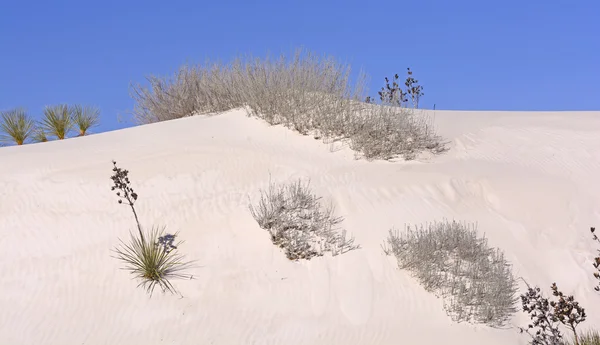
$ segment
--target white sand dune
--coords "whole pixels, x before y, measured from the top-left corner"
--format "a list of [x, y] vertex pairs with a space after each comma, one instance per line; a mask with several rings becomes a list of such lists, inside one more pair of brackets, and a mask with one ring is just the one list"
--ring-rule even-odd
[[[594, 292], [591, 261], [597, 250], [590, 239], [589, 226], [600, 225], [600, 112], [561, 112], [549, 113], [436, 111], [438, 131], [450, 141], [450, 151], [440, 156], [408, 162], [357, 161], [349, 148], [339, 149], [281, 127], [272, 127], [237, 110], [213, 117], [193, 117], [68, 140], [0, 149], [0, 344], [113, 344], [313, 344], [525, 344], [528, 340], [515, 329], [493, 329], [486, 326], [452, 322], [443, 309], [443, 302], [424, 290], [408, 272], [398, 270], [394, 259], [385, 256], [380, 247], [390, 228], [448, 218], [477, 223], [492, 245], [503, 249], [516, 274], [543, 288], [547, 295], [552, 281], [567, 293], [573, 293], [590, 314], [582, 328], [600, 325], [600, 294]], [[269, 174], [277, 181], [309, 177], [315, 192], [334, 202], [338, 214], [346, 217], [343, 225], [363, 248], [337, 257], [326, 256], [303, 262], [291, 262], [271, 243], [267, 233], [258, 226], [248, 211], [248, 198], [257, 198], [259, 189], [268, 186]], [[151, 299], [111, 255], [120, 238], [125, 239], [136, 226], [130, 210], [118, 203], [111, 187], [112, 159], [128, 170], [139, 199], [136, 206], [143, 225], [165, 225], [186, 240], [179, 250], [197, 263], [192, 280], [173, 281], [183, 297], [155, 292]], [[528, 320], [525, 314], [518, 312], [510, 324], [521, 327]]]

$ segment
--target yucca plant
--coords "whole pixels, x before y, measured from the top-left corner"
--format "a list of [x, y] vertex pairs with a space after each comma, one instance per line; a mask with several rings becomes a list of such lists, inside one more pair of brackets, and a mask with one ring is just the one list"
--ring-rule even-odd
[[126, 264], [125, 269], [129, 271], [136, 278], [140, 280], [138, 286], [142, 286], [151, 296], [155, 287], [159, 286], [163, 292], [168, 291], [172, 293], [176, 291], [170, 280], [172, 278], [185, 278], [189, 276], [181, 272], [187, 268], [188, 263], [183, 260], [183, 256], [175, 251], [182, 242], [173, 243], [177, 235], [165, 234], [164, 228], [154, 228], [143, 235], [130, 234], [130, 242], [128, 243], [121, 241], [121, 245], [115, 250], [119, 259]]
[[126, 243], [121, 240], [121, 245], [116, 248], [117, 258], [124, 263], [128, 271], [141, 281], [138, 286], [144, 287], [151, 296], [156, 286], [160, 287], [163, 292], [168, 291], [172, 293], [177, 292], [169, 280], [173, 278], [192, 278], [182, 272], [190, 267], [191, 262], [184, 261], [182, 256], [176, 252], [181, 242], [174, 243], [178, 234], [166, 234], [163, 228], [154, 227], [146, 233], [143, 230], [134, 207], [138, 197], [131, 186], [128, 175], [129, 171], [118, 168], [115, 161], [113, 161], [113, 174], [111, 178], [114, 184], [111, 188], [119, 198], [118, 203], [130, 206], [136, 221], [138, 233], [130, 233], [130, 242]]
[[99, 108], [92, 106], [87, 106], [83, 107], [80, 105], [74, 105], [72, 109], [72, 117], [74, 124], [78, 127], [79, 131], [79, 136], [84, 136], [91, 127], [98, 125], [98, 120], [100, 112]]
[[48, 140], [46, 133], [44, 129], [40, 124], [36, 124], [33, 132], [33, 136], [32, 138], [34, 142], [38, 142], [39, 143], [43, 142], [47, 142]]
[[0, 136], [0, 142], [6, 143], [13, 142], [19, 145], [23, 145], [28, 138], [32, 135], [35, 125], [34, 121], [29, 117], [25, 110], [21, 108], [11, 110], [2, 112], [1, 115], [0, 129], [4, 134]]
[[68, 105], [62, 104], [61, 105], [47, 106], [44, 110], [44, 116], [42, 120], [42, 128], [49, 134], [55, 136], [60, 140], [65, 139], [70, 131], [73, 129], [72, 110]]

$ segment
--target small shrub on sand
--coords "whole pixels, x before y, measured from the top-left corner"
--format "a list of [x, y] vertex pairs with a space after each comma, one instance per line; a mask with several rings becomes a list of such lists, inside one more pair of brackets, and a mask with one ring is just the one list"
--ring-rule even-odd
[[260, 227], [268, 231], [274, 244], [283, 249], [288, 259], [293, 260], [305, 259], [309, 260], [314, 257], [321, 256], [326, 252], [331, 252], [334, 256], [360, 247], [354, 244], [354, 238], [346, 239], [346, 232], [336, 227], [343, 221], [343, 217], [334, 217], [334, 210], [333, 206], [321, 207], [320, 198], [311, 193], [308, 182], [299, 181], [287, 184], [276, 184], [270, 183], [267, 191], [261, 190], [261, 197], [256, 206], [250, 204], [250, 211]]
[[166, 234], [163, 228], [155, 228], [145, 233], [140, 224], [134, 205], [138, 197], [137, 193], [132, 189], [128, 175], [128, 171], [117, 167], [113, 160], [113, 174], [111, 178], [114, 184], [111, 188], [119, 198], [118, 203], [130, 206], [135, 218], [138, 233], [130, 233], [130, 243], [122, 241], [115, 251], [118, 259], [122, 261], [128, 271], [140, 280], [140, 285], [151, 295], [157, 285], [163, 292], [168, 291], [172, 293], [176, 291], [170, 280], [174, 278], [191, 278], [182, 272], [191, 264], [183, 260], [183, 256], [177, 252], [180, 242], [175, 242], [176, 234]]
[[391, 229], [386, 243], [383, 247], [386, 254], [395, 256], [401, 269], [408, 269], [427, 290], [444, 297], [446, 311], [456, 321], [473, 321], [493, 326], [502, 326], [516, 310], [515, 305], [517, 301], [516, 296], [517, 287], [509, 265], [499, 249], [489, 247], [485, 238], [478, 237], [475, 228], [461, 223], [444, 221], [413, 228], [408, 227], [404, 233]]
[[1, 120], [0, 125], [0, 131], [4, 133], [0, 138], [0, 142], [5, 143], [13, 142], [18, 145], [22, 145], [33, 135], [35, 128], [35, 121], [29, 117], [24, 109], [18, 108], [8, 111], [4, 111], [0, 113]]

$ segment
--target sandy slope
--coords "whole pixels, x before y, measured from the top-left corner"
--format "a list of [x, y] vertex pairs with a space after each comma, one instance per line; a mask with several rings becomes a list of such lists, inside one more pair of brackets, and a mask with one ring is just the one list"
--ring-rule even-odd
[[[438, 130], [450, 140], [451, 151], [442, 156], [414, 162], [369, 162], [354, 159], [349, 148], [331, 152], [334, 147], [279, 127], [271, 127], [235, 111], [215, 117], [195, 117], [63, 141], [0, 149], [0, 344], [286, 344], [525, 344], [525, 338], [514, 329], [497, 330], [486, 327], [452, 323], [443, 310], [441, 301], [426, 292], [405, 272], [397, 270], [394, 260], [383, 255], [380, 246], [390, 227], [449, 218], [477, 222], [492, 244], [501, 247], [515, 267], [515, 273], [546, 289], [555, 280], [564, 291], [575, 294], [591, 315], [585, 325], [600, 325], [600, 295], [592, 291], [591, 259], [595, 252], [588, 229], [592, 225], [600, 226], [600, 113], [436, 112]], [[259, 188], [267, 186], [270, 173], [278, 181], [309, 176], [316, 191], [334, 202], [340, 215], [346, 216], [345, 226], [363, 248], [338, 257], [325, 257], [299, 263], [289, 262], [253, 220], [247, 209], [248, 197], [256, 197]], [[111, 250], [135, 225], [129, 209], [119, 205], [110, 189], [111, 158], [128, 170], [140, 197], [137, 207], [144, 225], [163, 224], [173, 231], [179, 230], [185, 244], [179, 249], [198, 263], [193, 280], [174, 281], [184, 297], [156, 294], [150, 299], [111, 256]], [[519, 312], [512, 324], [521, 326], [525, 320]]]

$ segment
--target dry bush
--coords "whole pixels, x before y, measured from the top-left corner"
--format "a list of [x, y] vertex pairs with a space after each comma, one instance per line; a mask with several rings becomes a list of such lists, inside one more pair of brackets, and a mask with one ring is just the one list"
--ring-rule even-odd
[[367, 158], [382, 158], [386, 159], [400, 155], [411, 158], [417, 153], [426, 150], [436, 153], [442, 152], [444, 147], [440, 137], [434, 134], [433, 126], [407, 109], [384, 107], [362, 102], [367, 78], [362, 72], [356, 80], [352, 80], [350, 66], [329, 57], [321, 57], [299, 50], [290, 59], [284, 55], [277, 59], [240, 58], [229, 64], [209, 64], [194, 66], [183, 66], [173, 78], [148, 77], [149, 86], [133, 85], [132, 96], [135, 101], [134, 116], [138, 123], [144, 124], [180, 118], [193, 115], [217, 113], [236, 108], [245, 108], [248, 114], [262, 119], [272, 125], [283, 125], [306, 135], [311, 134], [319, 138], [349, 140], [352, 147]]
[[380, 105], [370, 105], [362, 111], [362, 121], [355, 123], [350, 140], [350, 147], [368, 159], [391, 159], [399, 155], [407, 159], [413, 159], [419, 152], [426, 151], [434, 153], [441, 153], [447, 150], [442, 138], [437, 135], [429, 118], [410, 109]]
[[388, 255], [392, 254], [396, 257], [400, 268], [409, 270], [427, 290], [445, 298], [445, 309], [454, 321], [474, 321], [495, 327], [503, 325], [515, 311], [517, 286], [509, 265], [499, 249], [488, 247], [486, 237], [478, 237], [475, 227], [453, 221], [444, 221], [413, 228], [407, 227], [404, 233], [391, 229], [384, 250]]
[[289, 260], [307, 259], [308, 260], [316, 256], [321, 256], [326, 252], [331, 252], [334, 256], [360, 247], [354, 244], [354, 238], [346, 238], [346, 231], [337, 228], [344, 218], [334, 216], [334, 210], [332, 206], [322, 207], [319, 197], [311, 193], [308, 182], [304, 183], [299, 180], [293, 183], [283, 184], [270, 183], [267, 191], [261, 190], [261, 197], [256, 206], [250, 204], [250, 211], [260, 227], [268, 231], [274, 244], [283, 249]]

